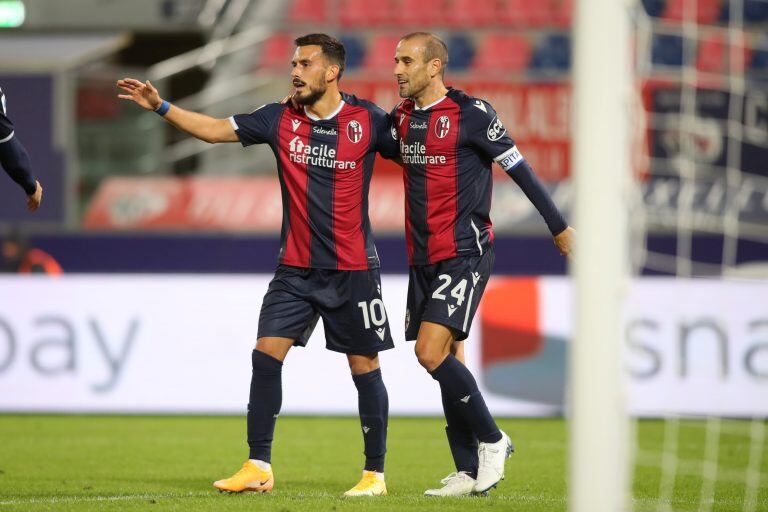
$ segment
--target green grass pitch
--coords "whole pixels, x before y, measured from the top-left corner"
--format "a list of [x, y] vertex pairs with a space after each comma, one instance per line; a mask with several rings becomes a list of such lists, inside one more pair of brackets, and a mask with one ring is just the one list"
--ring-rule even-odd
[[[273, 457], [276, 480], [275, 492], [267, 495], [248, 493], [237, 495], [218, 494], [210, 482], [235, 472], [246, 458], [244, 418], [231, 417], [62, 416], [0, 415], [0, 511], [157, 511], [164, 510], [187, 511], [395, 511], [408, 510], [431, 511], [512, 510], [517, 512], [566, 510], [567, 424], [561, 419], [502, 419], [499, 425], [509, 433], [519, 449], [508, 462], [506, 478], [488, 498], [428, 499], [420, 495], [453, 469], [440, 418], [391, 418], [386, 473], [389, 495], [384, 498], [343, 500], [339, 495], [359, 480], [362, 461], [362, 442], [357, 418], [283, 417], [278, 422]], [[730, 479], [716, 484], [713, 511], [743, 511], [744, 484], [738, 482], [738, 475], [745, 474], [750, 448], [749, 437], [730, 429], [720, 437], [719, 467]], [[678, 456], [687, 460], [686, 474], [700, 468], [707, 430], [692, 422], [681, 427]], [[660, 472], [651, 465], [638, 467], [634, 480], [635, 510], [656, 510]], [[700, 476], [679, 476], [672, 503], [673, 510], [698, 510], [702, 484]], [[659, 421], [643, 421], [638, 424], [639, 445], [644, 452], [661, 453], [664, 424]], [[768, 482], [762, 481], [757, 510], [768, 510]], [[762, 445], [761, 474], [768, 474], [768, 450]]]

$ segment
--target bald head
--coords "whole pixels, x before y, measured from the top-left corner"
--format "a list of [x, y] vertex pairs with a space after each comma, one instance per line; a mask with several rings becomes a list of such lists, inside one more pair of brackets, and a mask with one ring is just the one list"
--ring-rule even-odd
[[433, 34], [425, 32], [414, 32], [403, 37], [400, 41], [414, 43], [423, 48], [423, 54], [424, 62], [426, 63], [436, 59], [440, 60], [441, 65], [440, 76], [444, 76], [445, 69], [448, 63], [448, 50], [446, 44], [439, 38]]

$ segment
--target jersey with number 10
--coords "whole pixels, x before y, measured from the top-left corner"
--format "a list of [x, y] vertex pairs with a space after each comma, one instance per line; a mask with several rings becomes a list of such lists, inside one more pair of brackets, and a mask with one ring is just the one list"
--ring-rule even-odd
[[282, 194], [283, 214], [279, 263], [299, 267], [344, 270], [358, 270], [378, 268], [380, 263], [375, 247], [368, 215], [368, 194], [376, 152], [391, 159], [397, 156], [397, 146], [389, 134], [389, 122], [385, 112], [374, 104], [343, 93], [339, 110], [327, 119], [311, 118], [307, 113], [279, 103], [265, 105], [251, 113], [235, 115], [230, 119], [243, 146], [259, 143], [268, 143], [275, 154]]
[[405, 224], [409, 261], [411, 265], [427, 265], [459, 256], [481, 255], [493, 245], [493, 234], [490, 216], [492, 185], [491, 165], [496, 160], [508, 173], [522, 162], [523, 158], [490, 105], [486, 102], [469, 96], [459, 90], [449, 89], [447, 95], [431, 105], [419, 109], [411, 99], [404, 100], [393, 111], [391, 136], [399, 141], [400, 156], [403, 162], [406, 197], [406, 213]]

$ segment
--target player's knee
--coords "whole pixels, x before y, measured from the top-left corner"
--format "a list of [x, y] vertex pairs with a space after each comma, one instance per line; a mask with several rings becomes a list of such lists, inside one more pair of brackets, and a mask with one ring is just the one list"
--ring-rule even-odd
[[369, 373], [379, 368], [378, 358], [366, 358], [359, 357], [355, 358], [349, 358], [349, 365], [352, 375], [360, 375], [364, 374]]
[[415, 347], [415, 353], [420, 365], [428, 371], [434, 370], [440, 363], [443, 357], [440, 353], [429, 346], [425, 344], [421, 344], [417, 343]]

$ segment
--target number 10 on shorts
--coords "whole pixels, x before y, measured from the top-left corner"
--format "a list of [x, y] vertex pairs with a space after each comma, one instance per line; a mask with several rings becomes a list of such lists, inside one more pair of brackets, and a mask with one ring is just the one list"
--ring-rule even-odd
[[368, 303], [364, 301], [358, 303], [357, 305], [362, 311], [363, 318], [365, 329], [371, 329], [371, 323], [377, 328], [379, 328], [385, 324], [387, 319], [386, 312], [382, 299], [376, 298]]

